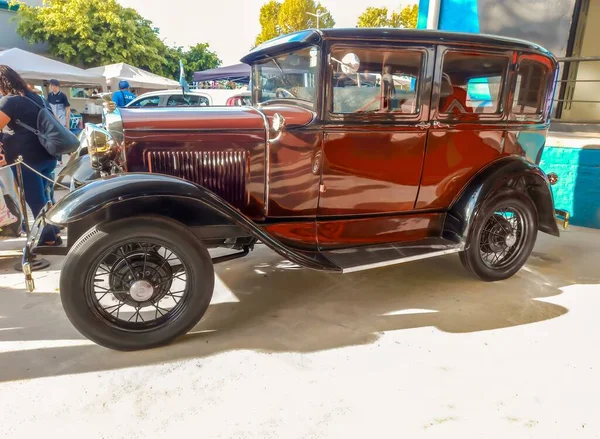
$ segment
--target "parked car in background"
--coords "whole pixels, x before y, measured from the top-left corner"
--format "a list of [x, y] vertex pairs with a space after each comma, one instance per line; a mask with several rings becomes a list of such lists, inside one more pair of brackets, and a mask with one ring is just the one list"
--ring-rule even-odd
[[[214, 290], [214, 264], [248, 254], [258, 240], [299, 266], [336, 273], [347, 273], [455, 253], [469, 272], [486, 282], [511, 278], [527, 262], [539, 231], [559, 237], [550, 183], [558, 177], [549, 178], [535, 162], [546, 141], [558, 65], [556, 59], [543, 48], [525, 41], [480, 35], [393, 29], [325, 29], [301, 31], [260, 45], [241, 61], [252, 66], [252, 106], [238, 107], [119, 109], [107, 116], [105, 129], [88, 125], [82, 141], [89, 148], [91, 165], [102, 177], [70, 193], [36, 219], [36, 228], [46, 223], [67, 228], [68, 239], [63, 247], [36, 246], [36, 235], [30, 239], [24, 253], [67, 253], [61, 274], [60, 296], [68, 318], [82, 334], [99, 344], [115, 349], [132, 350], [160, 346], [189, 331], [206, 312]], [[220, 247], [238, 250], [236, 254], [212, 259], [206, 249]]]
[[209, 89], [197, 90], [193, 90], [184, 93], [180, 90], [170, 90], [154, 91], [143, 94], [139, 96], [127, 105], [127, 107], [200, 107], [223, 106], [236, 106], [242, 99], [243, 92], [239, 90]]
[[250, 91], [246, 91], [238, 94], [229, 98], [226, 103], [226, 106], [251, 106], [252, 104], [252, 99]]

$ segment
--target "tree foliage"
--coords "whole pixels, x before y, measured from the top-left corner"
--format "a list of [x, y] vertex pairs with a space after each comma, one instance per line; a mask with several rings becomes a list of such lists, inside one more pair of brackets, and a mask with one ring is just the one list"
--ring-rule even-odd
[[311, 28], [317, 28], [317, 18], [309, 13], [315, 14], [320, 13], [320, 18], [318, 24], [318, 28], [330, 28], [335, 25], [335, 21], [327, 9], [319, 3], [314, 0], [285, 0], [281, 3], [275, 0], [272, 0], [261, 7], [260, 15], [261, 33], [257, 36], [255, 44], [257, 45], [269, 40], [280, 35]]
[[390, 19], [390, 26], [397, 28], [416, 28], [418, 19], [418, 4], [413, 5], [405, 7], [398, 12], [393, 12]]
[[388, 7], [368, 7], [359, 17], [357, 27], [362, 28], [374, 28], [387, 27], [389, 26], [388, 11]]
[[372, 27], [377, 28], [381, 27], [402, 28], [416, 28], [418, 17], [418, 5], [407, 6], [399, 11], [393, 11], [390, 16], [387, 7], [368, 7], [358, 19], [357, 27]]
[[261, 7], [259, 20], [261, 27], [261, 31], [256, 38], [255, 45], [256, 45], [274, 38], [282, 34], [281, 30], [278, 23], [278, 15], [282, 4], [275, 0], [272, 0]]
[[44, 6], [34, 7], [21, 3], [17, 15], [17, 33], [32, 43], [47, 42], [50, 54], [67, 62], [84, 68], [122, 62], [159, 74], [175, 78], [179, 78], [179, 59], [183, 59], [190, 69], [198, 67], [207, 68], [217, 67], [221, 62], [214, 52], [209, 51], [208, 44], [199, 44], [186, 51], [181, 48], [168, 48], [160, 38], [158, 29], [153, 26], [152, 22], [144, 18], [135, 9], [122, 7], [116, 0], [46, 0]]

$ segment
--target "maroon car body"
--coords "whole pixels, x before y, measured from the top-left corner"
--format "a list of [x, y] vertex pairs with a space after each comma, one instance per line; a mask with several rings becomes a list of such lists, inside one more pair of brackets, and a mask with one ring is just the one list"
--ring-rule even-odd
[[[558, 65], [552, 54], [529, 42], [480, 35], [385, 29], [332, 29], [305, 31], [278, 38], [257, 48], [242, 60], [252, 65], [253, 106], [226, 108], [181, 108], [123, 109], [107, 116], [106, 131], [87, 127], [91, 163], [104, 177], [74, 191], [43, 215], [43, 221], [68, 228], [68, 245], [56, 251], [68, 252], [64, 277], [85, 271], [80, 258], [100, 257], [93, 247], [118, 246], [99, 266], [113, 274], [101, 291], [124, 290], [114, 297], [125, 307], [154, 303], [168, 295], [147, 275], [134, 268], [152, 257], [158, 263], [170, 250], [180, 258], [180, 267], [200, 263], [206, 276], [214, 276], [209, 264], [247, 254], [258, 240], [301, 266], [337, 272], [349, 272], [457, 252], [467, 269], [486, 281], [509, 278], [526, 262], [538, 230], [558, 236], [549, 181], [538, 166], [547, 133]], [[142, 326], [122, 324], [95, 301], [95, 271], [62, 290], [66, 312], [79, 330], [96, 342], [119, 349], [136, 349], [165, 343], [189, 328], [176, 322]], [[152, 238], [152, 220], [175, 236], [187, 235], [191, 248], [229, 247], [240, 251], [232, 256], [208, 259], [205, 254], [181, 255], [187, 251]], [[119, 224], [148, 245], [120, 242], [108, 232], [101, 243], [90, 239], [103, 230], [117, 231]], [[199, 294], [204, 299], [188, 322], [196, 322], [204, 312], [213, 290], [211, 280]], [[131, 340], [111, 336], [109, 331], [126, 331]], [[91, 329], [82, 316], [89, 314], [98, 320]], [[185, 277], [197, 285], [203, 281], [188, 271]], [[87, 296], [87, 308], [77, 301], [77, 295]], [[158, 334], [146, 340], [138, 334], [149, 332]]]

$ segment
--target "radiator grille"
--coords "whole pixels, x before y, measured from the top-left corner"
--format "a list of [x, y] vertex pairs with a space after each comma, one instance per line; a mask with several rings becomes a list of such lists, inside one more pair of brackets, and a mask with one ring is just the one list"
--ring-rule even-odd
[[248, 164], [246, 151], [223, 151], [209, 152], [195, 151], [191, 152], [185, 151], [148, 151], [147, 156], [150, 172], [171, 175], [194, 182], [212, 191], [236, 207], [241, 208], [246, 205], [246, 184]]

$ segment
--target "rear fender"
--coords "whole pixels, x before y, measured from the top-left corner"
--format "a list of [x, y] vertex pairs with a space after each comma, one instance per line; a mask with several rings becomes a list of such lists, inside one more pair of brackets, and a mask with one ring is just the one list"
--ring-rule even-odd
[[185, 225], [199, 238], [204, 241], [219, 239], [254, 237], [287, 259], [309, 268], [338, 271], [337, 267], [313, 255], [288, 247], [267, 233], [221, 198], [207, 189], [185, 180], [165, 175], [144, 173], [128, 173], [104, 178], [90, 183], [68, 194], [46, 213], [46, 221], [59, 226], [68, 227], [68, 241], [71, 246], [89, 229], [99, 224], [116, 221], [123, 218], [142, 215], [167, 217], [178, 221]]
[[459, 242], [466, 242], [472, 224], [476, 219], [480, 206], [489, 198], [505, 190], [511, 189], [523, 192], [531, 198], [537, 209], [539, 224], [539, 230], [554, 236], [559, 236], [560, 234], [555, 218], [553, 198], [548, 178], [538, 166], [527, 161], [521, 157], [510, 156], [498, 160], [492, 163], [473, 177], [451, 205], [447, 214], [444, 229], [444, 236], [448, 239]]

